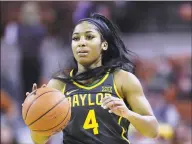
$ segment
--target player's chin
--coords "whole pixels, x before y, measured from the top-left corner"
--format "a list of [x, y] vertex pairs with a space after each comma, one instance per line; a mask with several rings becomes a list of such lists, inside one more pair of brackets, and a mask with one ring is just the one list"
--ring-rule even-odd
[[82, 65], [87, 67], [88, 66], [92, 64], [92, 60], [89, 59], [91, 58], [86, 57], [82, 57], [78, 59], [78, 63]]

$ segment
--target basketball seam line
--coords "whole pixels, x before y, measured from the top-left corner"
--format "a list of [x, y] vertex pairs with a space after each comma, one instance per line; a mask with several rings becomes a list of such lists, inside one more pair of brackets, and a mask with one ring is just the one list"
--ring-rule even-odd
[[65, 99], [65, 97], [63, 98], [58, 102], [49, 110], [38, 118], [34, 121], [27, 126], [30, 126], [41, 118], [53, 109]]
[[64, 121], [65, 121], [66, 117], [67, 117], [70, 110], [70, 107], [69, 107], [66, 115], [62, 121], [57, 125], [49, 129], [45, 130], [31, 130], [34, 131], [47, 131], [53, 129], [58, 126]]
[[[35, 101], [43, 95], [50, 92], [59, 92], [57, 91], [47, 91], [49, 92], [45, 92], [40, 95], [38, 96], [40, 97], [38, 97], [32, 102], [27, 110], [26, 114], [25, 119], [26, 120], [29, 110]], [[31, 94], [32, 95], [34, 92]], [[36, 91], [37, 91], [37, 90], [36, 89]]]

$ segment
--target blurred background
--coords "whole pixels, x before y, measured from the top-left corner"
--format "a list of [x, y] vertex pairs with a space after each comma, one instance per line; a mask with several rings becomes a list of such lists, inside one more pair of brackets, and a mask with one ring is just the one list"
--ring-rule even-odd
[[[144, 89], [146, 95], [160, 124], [159, 131], [159, 137], [153, 140], [143, 137], [131, 126], [129, 133], [129, 139], [134, 144], [191, 144], [191, 130], [192, 126], [191, 117], [191, 101], [192, 95], [191, 82], [192, 78], [191, 67], [191, 34], [192, 8], [189, 2], [150, 2], [116, 1], [100, 1], [96, 2], [92, 1], [62, 1], [54, 2], [48, 1], [39, 2], [0, 1], [1, 8], [1, 79], [1, 144], [32, 144], [30, 136], [29, 130], [24, 124], [21, 115], [21, 105], [25, 98], [25, 93], [31, 90], [33, 82], [39, 86], [48, 82], [52, 74], [61, 68], [69, 64], [69, 60], [72, 55], [70, 46], [71, 40], [71, 35], [74, 25], [79, 19], [87, 17], [93, 12], [101, 13], [116, 23], [121, 32], [121, 36], [128, 48], [139, 56], [139, 60], [135, 61], [137, 65], [136, 74], [140, 80]], [[49, 144], [61, 144], [62, 138], [62, 132], [50, 139]]]

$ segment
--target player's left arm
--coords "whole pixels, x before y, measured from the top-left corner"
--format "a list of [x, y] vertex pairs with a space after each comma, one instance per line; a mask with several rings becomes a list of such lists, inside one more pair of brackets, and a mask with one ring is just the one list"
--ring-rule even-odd
[[[109, 112], [112, 112], [129, 120], [132, 125], [142, 134], [145, 136], [154, 138], [157, 137], [158, 133], [158, 123], [154, 115], [153, 114], [152, 109], [148, 101], [145, 96], [141, 85], [139, 81], [136, 77], [136, 76], [130, 73], [121, 70], [115, 74], [114, 80], [116, 84], [117, 89], [121, 97], [122, 98], [110, 97], [105, 97], [102, 102], [103, 102], [103, 107], [106, 108], [110, 108]], [[131, 106], [132, 110], [132, 111], [125, 105], [124, 101], [128, 101], [126, 102]]]

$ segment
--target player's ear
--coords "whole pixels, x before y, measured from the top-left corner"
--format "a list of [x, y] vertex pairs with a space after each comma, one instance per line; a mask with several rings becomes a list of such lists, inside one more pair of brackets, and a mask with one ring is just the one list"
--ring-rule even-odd
[[101, 47], [104, 51], [108, 49], [108, 44], [105, 40], [103, 43], [102, 41]]

